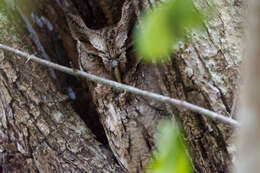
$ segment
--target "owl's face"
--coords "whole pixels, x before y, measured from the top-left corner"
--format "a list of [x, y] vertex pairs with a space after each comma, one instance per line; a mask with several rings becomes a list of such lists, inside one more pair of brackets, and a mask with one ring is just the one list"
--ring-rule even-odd
[[127, 33], [123, 33], [119, 32], [113, 28], [112, 28], [102, 33], [105, 35], [103, 36], [105, 45], [104, 46], [105, 50], [103, 50], [104, 54], [103, 55], [102, 60], [107, 71], [108, 70], [110, 72], [114, 70], [112, 69], [118, 68], [122, 70], [125, 68], [126, 64], [126, 55], [125, 50], [126, 52], [125, 44], [127, 37]]
[[125, 2], [122, 8], [122, 12], [120, 21], [114, 26], [110, 26], [97, 30], [93, 30], [89, 28], [85, 25], [83, 20], [79, 17], [74, 15], [68, 15], [70, 27], [75, 38], [76, 39], [81, 41], [90, 42], [89, 49], [90, 54], [95, 54], [95, 56], [101, 57], [105, 68], [108, 72], [112, 72], [116, 68], [120, 70], [124, 70], [126, 66], [126, 48], [125, 44], [128, 37], [130, 15], [132, 14], [134, 8], [130, 8], [131, 5], [131, 1], [125, 1]]

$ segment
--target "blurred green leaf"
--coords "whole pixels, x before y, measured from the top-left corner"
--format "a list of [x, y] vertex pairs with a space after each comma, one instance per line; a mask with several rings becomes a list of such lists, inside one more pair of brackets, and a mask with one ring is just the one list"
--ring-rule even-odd
[[156, 60], [160, 60], [161, 57], [166, 56], [171, 52], [172, 43], [174, 42], [174, 37], [172, 37], [172, 31], [170, 27], [168, 26], [168, 22], [166, 16], [168, 14], [166, 14], [164, 9], [161, 8], [156, 11], [157, 12], [149, 10], [144, 16], [144, 25], [142, 30], [140, 29], [137, 34], [136, 36], [137, 42], [137, 50], [139, 54], [145, 58], [159, 58]]
[[154, 152], [154, 157], [150, 162], [148, 165], [148, 170], [147, 168], [146, 173], [191, 173], [192, 169], [190, 161], [187, 155], [183, 140], [180, 131], [177, 126], [177, 125], [169, 121], [164, 121], [166, 122], [162, 122], [159, 126], [159, 132], [160, 136], [158, 146], [158, 152], [157, 150], [155, 154]]
[[204, 15], [195, 8], [192, 0], [170, 0], [159, 4], [153, 9], [148, 9], [144, 14], [141, 19], [142, 23], [138, 28], [135, 33], [136, 41], [136, 48], [138, 56], [143, 58], [142, 59], [147, 62], [156, 62], [165, 60], [172, 53], [172, 49], [177, 42], [185, 39], [187, 34], [187, 30], [195, 29], [202, 29], [203, 27], [204, 16], [208, 16], [209, 15], [204, 13]]

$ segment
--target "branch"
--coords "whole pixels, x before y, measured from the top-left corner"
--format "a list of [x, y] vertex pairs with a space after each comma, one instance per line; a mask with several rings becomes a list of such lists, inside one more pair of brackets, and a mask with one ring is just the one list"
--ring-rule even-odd
[[214, 112], [206, 109], [187, 102], [154, 93], [143, 90], [130, 86], [120, 83], [99, 77], [85, 72], [73, 69], [57, 64], [51, 62], [37, 57], [10, 47], [0, 44], [0, 48], [13, 53], [20, 56], [27, 58], [27, 61], [31, 60], [35, 62], [55, 69], [71, 75], [78, 76], [82, 77], [94, 82], [99, 83], [113, 87], [116, 89], [121, 90], [138, 95], [150, 98], [156, 100], [160, 102], [167, 103], [177, 106], [185, 108], [198, 113], [209, 117], [210, 118], [224, 122], [233, 126], [237, 126], [241, 125], [235, 120]]

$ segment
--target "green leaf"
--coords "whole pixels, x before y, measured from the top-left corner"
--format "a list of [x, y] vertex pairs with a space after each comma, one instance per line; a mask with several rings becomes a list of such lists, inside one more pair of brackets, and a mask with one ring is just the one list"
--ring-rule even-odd
[[165, 121], [167, 122], [162, 122], [159, 127], [159, 131], [160, 136], [158, 144], [158, 150], [154, 155], [154, 156], [148, 165], [148, 170], [147, 168], [146, 173], [191, 173], [192, 169], [190, 161], [186, 153], [187, 153], [184, 144], [180, 131], [176, 125], [169, 121]]
[[144, 14], [141, 19], [142, 23], [138, 28], [135, 33], [136, 43], [135, 47], [139, 58], [140, 57], [145, 61], [155, 63], [153, 62], [163, 61], [167, 59], [173, 51], [173, 48], [178, 41], [186, 40], [187, 31], [194, 29], [203, 29], [203, 22], [207, 14], [202, 15], [194, 6], [192, 0], [169, 0], [164, 3], [157, 4], [157, 6], [153, 9], [148, 9]]
[[136, 36], [137, 42], [137, 52], [146, 59], [143, 60], [147, 60], [150, 61], [151, 59], [148, 58], [156, 58], [152, 60], [161, 60], [159, 59], [162, 57], [167, 56], [171, 53], [172, 49], [172, 44], [174, 41], [174, 36], [173, 38], [171, 29], [168, 24], [166, 16], [167, 15], [165, 10], [161, 8], [162, 9], [157, 9], [157, 11], [147, 11], [143, 18], [144, 18], [144, 26], [140, 26], [144, 28], [139, 30], [138, 31]]

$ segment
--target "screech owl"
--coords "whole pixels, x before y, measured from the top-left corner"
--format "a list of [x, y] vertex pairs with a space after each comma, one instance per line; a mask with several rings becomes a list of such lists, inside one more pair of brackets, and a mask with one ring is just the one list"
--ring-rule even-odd
[[68, 23], [73, 35], [74, 39], [81, 41], [89, 42], [91, 45], [91, 49], [86, 50], [91, 54], [101, 58], [105, 68], [108, 72], [113, 74], [117, 81], [121, 82], [120, 71], [125, 70], [127, 61], [126, 54], [126, 41], [128, 37], [129, 28], [131, 15], [133, 14], [133, 9], [131, 6], [131, 1], [126, 0], [123, 5], [121, 14], [121, 18], [118, 23], [113, 26], [108, 26], [104, 28], [98, 30], [94, 30], [87, 27], [84, 22], [80, 16], [69, 13], [66, 15]]

